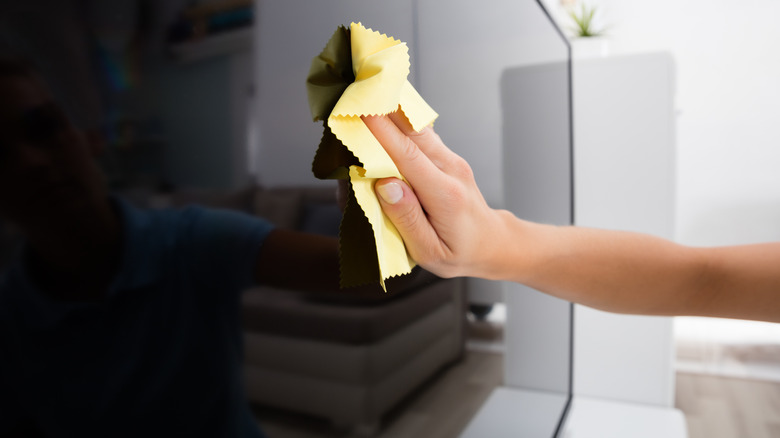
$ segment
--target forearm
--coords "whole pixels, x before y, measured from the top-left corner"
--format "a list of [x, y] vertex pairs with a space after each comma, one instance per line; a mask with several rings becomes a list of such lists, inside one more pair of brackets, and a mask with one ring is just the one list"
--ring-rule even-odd
[[770, 243], [702, 249], [707, 267], [703, 282], [705, 286], [696, 300], [700, 305], [699, 314], [706, 315], [780, 322], [780, 243]]
[[612, 312], [651, 314], [669, 314], [680, 313], [686, 300], [685, 292], [695, 286], [699, 262], [693, 253], [686, 248], [661, 239], [641, 234], [574, 227], [559, 227], [516, 220], [511, 226], [515, 229], [510, 235], [519, 235], [518, 244], [511, 247], [511, 258], [521, 261], [515, 264], [515, 271], [507, 269], [508, 280], [519, 282], [567, 300]]
[[494, 251], [498, 266], [502, 267], [502, 279], [520, 282], [564, 299], [612, 312], [660, 315], [694, 315], [773, 320], [780, 319], [780, 275], [775, 267], [780, 259], [780, 247], [776, 245], [759, 245], [724, 248], [692, 248], [644, 234], [573, 227], [560, 227], [530, 223], [505, 215], [508, 231], [504, 231], [516, 244], [506, 243], [504, 253]]
[[698, 315], [780, 321], [780, 243], [713, 249], [690, 248], [650, 236], [634, 233], [542, 225], [520, 220], [508, 212], [491, 209], [480, 192], [468, 163], [448, 149], [430, 127], [416, 133], [406, 119], [396, 112], [386, 117], [364, 117], [364, 121], [408, 180], [404, 181], [389, 178], [378, 182], [376, 187], [383, 210], [402, 235], [411, 255], [423, 266], [441, 276], [471, 276], [520, 282], [559, 297], [608, 311], [660, 315]]

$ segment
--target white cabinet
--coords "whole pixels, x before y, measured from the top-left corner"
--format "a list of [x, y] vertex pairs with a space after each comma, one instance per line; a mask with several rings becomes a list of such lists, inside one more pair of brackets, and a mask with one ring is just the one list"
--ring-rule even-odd
[[[505, 166], [506, 207], [525, 219], [561, 224], [571, 212], [574, 225], [646, 233], [669, 239], [673, 238], [674, 222], [675, 153], [673, 107], [674, 85], [673, 63], [669, 54], [659, 53], [620, 57], [576, 58], [573, 65], [573, 162], [554, 131], [559, 127], [561, 95], [545, 80], [566, 71], [563, 63], [544, 64], [511, 69], [503, 81], [504, 107], [504, 159], [514, 171]], [[504, 387], [497, 389], [465, 431], [463, 436], [550, 436], [552, 420], [534, 412], [541, 406], [561, 406], [567, 392], [565, 370], [571, 364], [573, 401], [560, 437], [686, 436], [684, 416], [673, 407], [674, 385], [672, 322], [670, 318], [610, 314], [575, 304], [573, 320], [571, 362], [564, 341], [570, 315], [554, 299], [516, 284], [506, 284], [507, 329]]]
[[[574, 179], [575, 223], [581, 226], [642, 232], [669, 239], [674, 237], [674, 210], [675, 162], [673, 104], [674, 76], [673, 60], [669, 54], [654, 53], [617, 57], [575, 59], [573, 67], [574, 134]], [[674, 388], [672, 322], [670, 318], [611, 314], [576, 305], [574, 319], [574, 394], [579, 395], [669, 407], [673, 406]]]

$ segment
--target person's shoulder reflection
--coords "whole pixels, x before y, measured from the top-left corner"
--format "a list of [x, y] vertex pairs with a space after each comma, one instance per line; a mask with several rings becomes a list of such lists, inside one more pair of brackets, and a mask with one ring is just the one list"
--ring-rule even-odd
[[98, 139], [74, 127], [34, 69], [17, 59], [0, 59], [0, 217], [18, 227], [25, 238], [23, 249], [0, 279], [0, 436], [262, 436], [246, 403], [240, 376], [240, 334], [237, 326], [238, 292], [251, 284], [256, 252], [273, 228], [267, 222], [227, 212], [192, 208], [182, 210], [140, 211], [110, 193], [94, 157], [100, 147]]

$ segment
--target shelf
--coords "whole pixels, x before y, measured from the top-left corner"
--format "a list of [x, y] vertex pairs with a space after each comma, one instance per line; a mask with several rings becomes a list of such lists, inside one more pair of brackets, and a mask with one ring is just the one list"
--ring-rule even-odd
[[173, 58], [180, 62], [193, 62], [216, 56], [227, 55], [231, 53], [249, 50], [252, 46], [253, 32], [253, 27], [247, 27], [241, 29], [229, 31], [206, 37], [197, 40], [174, 44], [169, 46], [169, 51]]

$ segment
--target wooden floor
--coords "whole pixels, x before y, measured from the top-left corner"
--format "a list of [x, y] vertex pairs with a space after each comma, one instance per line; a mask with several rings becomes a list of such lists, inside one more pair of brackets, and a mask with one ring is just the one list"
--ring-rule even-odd
[[775, 438], [780, 437], [780, 383], [699, 374], [677, 373], [676, 407], [684, 412], [688, 426], [689, 438], [725, 438], [730, 437]]
[[683, 317], [675, 320], [676, 367], [678, 371], [699, 374], [711, 374], [730, 377], [780, 382], [780, 324], [752, 321], [745, 321], [710, 318]]

